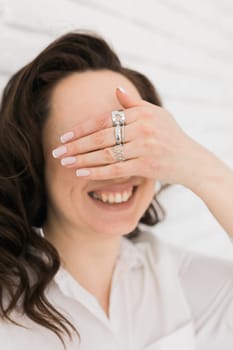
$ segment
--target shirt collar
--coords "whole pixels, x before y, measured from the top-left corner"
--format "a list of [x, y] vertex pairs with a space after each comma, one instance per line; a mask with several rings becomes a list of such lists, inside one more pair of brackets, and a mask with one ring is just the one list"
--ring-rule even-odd
[[125, 264], [126, 264], [128, 268], [136, 268], [142, 266], [144, 260], [143, 257], [142, 253], [139, 249], [135, 243], [134, 243], [129, 239], [123, 236], [122, 237], [120, 251], [118, 258]]
[[[144, 261], [142, 252], [140, 250], [135, 243], [134, 243], [129, 239], [124, 236], [122, 236], [119, 254], [118, 254], [117, 258], [120, 263], [123, 264], [124, 268], [128, 269], [135, 268], [142, 266]], [[40, 227], [33, 227], [38, 234], [42, 237], [44, 238], [45, 237], [43, 231], [44, 230]]]

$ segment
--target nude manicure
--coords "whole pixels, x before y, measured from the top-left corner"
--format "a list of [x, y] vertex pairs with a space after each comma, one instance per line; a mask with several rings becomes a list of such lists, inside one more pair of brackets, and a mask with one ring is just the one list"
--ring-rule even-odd
[[76, 159], [75, 157], [68, 157], [61, 159], [61, 164], [63, 165], [67, 165], [75, 163]]
[[123, 93], [126, 94], [126, 93], [125, 89], [121, 86], [116, 87]]
[[67, 152], [67, 148], [66, 146], [63, 146], [59, 147], [53, 150], [52, 153], [53, 157], [56, 158], [57, 158], [62, 155], [66, 153]]
[[76, 175], [79, 176], [86, 176], [90, 175], [90, 171], [86, 169], [80, 169], [76, 170]]
[[74, 137], [74, 132], [70, 131], [72, 132], [68, 132], [64, 134], [60, 137], [60, 141], [63, 143], [64, 143], [70, 140]]

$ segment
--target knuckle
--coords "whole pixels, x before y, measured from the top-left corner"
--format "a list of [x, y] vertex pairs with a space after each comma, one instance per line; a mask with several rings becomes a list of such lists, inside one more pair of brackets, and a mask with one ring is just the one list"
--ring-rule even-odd
[[105, 148], [104, 151], [104, 156], [103, 154], [104, 160], [106, 163], [112, 163], [114, 162], [114, 158], [113, 153], [111, 149], [112, 148]]
[[85, 133], [84, 127], [82, 125], [78, 125], [74, 127], [73, 130], [77, 138], [78, 137], [81, 135], [84, 135]]
[[141, 123], [140, 128], [140, 130], [139, 130], [141, 134], [142, 134], [146, 137], [150, 136], [154, 133], [153, 132], [151, 125], [147, 123]]
[[102, 130], [98, 132], [94, 135], [93, 134], [94, 139], [94, 143], [98, 146], [103, 146], [105, 141], [105, 139], [103, 131]]
[[150, 137], [145, 137], [143, 141], [143, 147], [147, 150], [149, 151], [153, 150], [156, 145], [156, 143], [155, 139], [154, 139]]
[[154, 117], [154, 114], [152, 110], [150, 109], [152, 108], [147, 108], [145, 107], [143, 112], [143, 116], [145, 120], [151, 120], [152, 117]]
[[104, 129], [108, 127], [109, 121], [109, 116], [105, 115], [104, 116], [100, 116], [102, 117], [96, 120], [96, 127], [101, 130], [102, 129]]

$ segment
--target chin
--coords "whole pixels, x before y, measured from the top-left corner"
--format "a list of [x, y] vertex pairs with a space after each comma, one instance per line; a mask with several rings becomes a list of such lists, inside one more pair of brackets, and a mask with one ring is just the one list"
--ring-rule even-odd
[[[106, 224], [103, 228], [103, 225], [102, 224], [99, 230], [98, 229], [99, 234], [106, 236], [121, 236], [126, 235], [133, 231], [136, 227], [138, 222], [133, 222], [126, 224], [120, 224], [116, 222], [117, 223], [112, 223], [108, 225]], [[95, 230], [96, 232], [96, 228], [95, 226]]]

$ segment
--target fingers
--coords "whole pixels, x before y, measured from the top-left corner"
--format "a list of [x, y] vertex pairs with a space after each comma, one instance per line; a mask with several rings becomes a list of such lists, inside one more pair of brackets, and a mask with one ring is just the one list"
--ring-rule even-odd
[[[102, 150], [98, 150], [98, 151], [81, 154], [77, 156], [72, 156], [66, 157], [61, 159], [61, 164], [68, 168], [87, 168], [91, 167], [107, 165], [112, 164], [117, 162], [113, 149], [113, 147], [109, 147]], [[123, 145], [123, 154], [127, 161], [131, 159], [137, 158], [139, 155], [139, 148], [136, 142], [131, 142]]]
[[141, 97], [132, 95], [127, 92], [123, 87], [117, 87], [116, 91], [116, 95], [120, 102], [123, 107], [124, 105], [124, 108], [128, 108], [134, 106], [152, 106], [152, 104], [151, 103], [147, 101], [142, 99]]
[[125, 161], [121, 162], [118, 162], [113, 164], [100, 167], [85, 168], [79, 169], [76, 171], [76, 175], [81, 177], [82, 176], [86, 177], [87, 175], [89, 179], [102, 180], [120, 178], [118, 177], [136, 176], [140, 176], [142, 167], [141, 162], [137, 159], [132, 159], [130, 160]]
[[[111, 128], [112, 126], [111, 111], [102, 114], [96, 118], [90, 118], [87, 120], [83, 122], [78, 123], [76, 126], [69, 130], [60, 137], [60, 142], [65, 143], [68, 141], [72, 140], [89, 135], [103, 129]], [[124, 110], [126, 116], [127, 124], [131, 123], [134, 119], [134, 116], [130, 113], [128, 113], [128, 110]]]
[[[93, 134], [82, 137], [77, 140], [75, 140], [53, 150], [53, 154], [54, 158], [60, 158], [65, 156], [66, 157], [79, 155], [85, 153], [103, 149], [115, 145], [115, 138], [114, 131], [115, 133], [114, 127], [110, 127], [112, 128], [103, 129]], [[132, 123], [124, 127], [125, 131], [125, 144], [134, 140], [137, 139], [138, 135], [140, 132], [140, 125], [132, 122]]]

